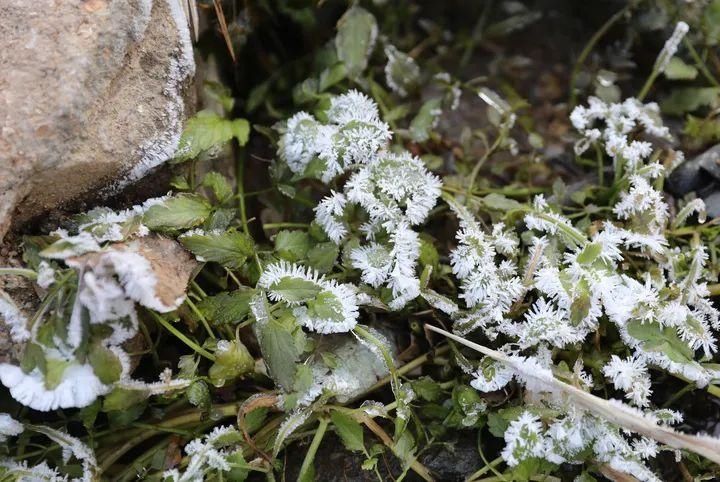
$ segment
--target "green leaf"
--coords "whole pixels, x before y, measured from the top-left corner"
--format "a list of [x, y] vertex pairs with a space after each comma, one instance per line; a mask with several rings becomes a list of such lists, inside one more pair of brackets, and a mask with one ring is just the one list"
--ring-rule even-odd
[[335, 40], [335, 45], [338, 59], [344, 63], [349, 77], [356, 78], [360, 76], [367, 66], [369, 57], [374, 47], [378, 31], [377, 23], [374, 16], [366, 10], [357, 6], [352, 6], [339, 20], [337, 26], [338, 31]]
[[220, 104], [225, 112], [228, 113], [233, 109], [235, 101], [234, 100], [231, 89], [224, 85], [218, 82], [207, 80], [203, 81], [203, 89], [207, 96]]
[[213, 324], [237, 324], [248, 316], [250, 309], [249, 305], [250, 301], [257, 291], [246, 289], [229, 292], [222, 292], [217, 295], [205, 298], [197, 304], [199, 309]]
[[331, 271], [339, 254], [339, 247], [334, 243], [328, 242], [318, 244], [308, 251], [307, 254], [308, 264], [322, 273], [326, 273]]
[[414, 392], [418, 394], [424, 400], [432, 402], [438, 400], [442, 392], [440, 385], [431, 378], [426, 376], [427, 377], [422, 377], [411, 382], [412, 387]]
[[231, 198], [233, 194], [233, 190], [227, 178], [219, 173], [214, 171], [207, 173], [203, 179], [202, 185], [212, 190], [214, 195], [221, 204], [225, 202]]
[[206, 231], [226, 231], [231, 224], [236, 215], [236, 209], [232, 208], [219, 208], [214, 210], [210, 216], [205, 221], [201, 227]]
[[489, 430], [492, 435], [499, 438], [503, 438], [505, 432], [509, 426], [509, 422], [505, 420], [502, 416], [495, 412], [488, 413], [488, 418], [487, 425]]
[[25, 347], [22, 358], [20, 362], [20, 367], [24, 373], [29, 373], [37, 367], [43, 374], [47, 374], [47, 368], [45, 354], [41, 346], [32, 342], [28, 342]]
[[79, 415], [85, 429], [91, 432], [101, 408], [101, 401], [98, 399], [89, 405], [81, 409]]
[[143, 223], [152, 230], [165, 231], [172, 231], [192, 228], [201, 224], [211, 214], [211, 206], [203, 197], [193, 194], [179, 194], [164, 201], [160, 204], [151, 206], [145, 213], [143, 219]]
[[175, 160], [180, 162], [195, 158], [203, 152], [223, 145], [234, 138], [241, 145], [246, 144], [249, 136], [250, 125], [246, 119], [236, 119], [232, 120], [226, 119], [209, 110], [204, 110], [197, 113], [195, 117], [188, 120], [181, 137], [177, 151], [175, 155]]
[[521, 208], [523, 205], [517, 201], [497, 193], [491, 193], [480, 199], [483, 205], [489, 209], [504, 212], [515, 210]]
[[307, 301], [308, 312], [311, 318], [334, 320], [340, 322], [344, 321], [341, 302], [336, 295], [328, 291], [322, 291], [315, 297]]
[[216, 262], [228, 268], [235, 269], [242, 267], [248, 257], [252, 256], [254, 252], [254, 247], [252, 239], [243, 232], [233, 231], [228, 231], [223, 233], [217, 233], [194, 234], [178, 238], [182, 245], [203, 261]]
[[337, 433], [346, 449], [356, 452], [362, 452], [365, 450], [363, 429], [359, 422], [350, 416], [338, 410], [331, 411], [331, 419]]
[[310, 248], [310, 239], [308, 233], [301, 231], [292, 231], [284, 230], [277, 233], [274, 241], [275, 245], [275, 249], [277, 253], [281, 258], [291, 262], [294, 262], [304, 258], [307, 254]]
[[693, 87], [674, 89], [671, 95], [663, 100], [660, 105], [663, 113], [674, 115], [681, 115], [687, 112], [693, 112], [701, 107], [716, 108], [720, 105], [720, 87], [709, 87], [703, 88]]
[[224, 475], [224, 480], [235, 482], [244, 482], [247, 478], [250, 472], [250, 465], [248, 465], [244, 458], [241, 450], [237, 450], [237, 451], [227, 456], [226, 458], [232, 469]]
[[643, 349], [646, 350], [664, 353], [668, 358], [677, 363], [693, 363], [694, 353], [686, 343], [680, 339], [675, 331], [669, 327], [664, 328], [656, 322], [646, 323], [636, 320], [628, 322], [627, 326], [628, 334], [634, 338], [643, 342]]
[[272, 319], [262, 326], [258, 326], [260, 347], [266, 364], [272, 377], [282, 389], [288, 390], [292, 388], [295, 380], [296, 364], [299, 358], [301, 351], [298, 347], [294, 336], [293, 329], [285, 324]]
[[323, 70], [319, 79], [319, 89], [321, 92], [338, 83], [347, 77], [347, 69], [344, 63], [340, 62]]
[[698, 70], [693, 66], [687, 64], [681, 59], [677, 57], [672, 57], [669, 62], [663, 74], [669, 79], [676, 80], [692, 80], [696, 78], [698, 74]]
[[576, 258], [577, 262], [581, 264], [589, 264], [593, 263], [602, 252], [602, 245], [599, 243], [588, 243], [585, 247]]
[[133, 390], [117, 387], [105, 397], [103, 404], [103, 412], [116, 411], [121, 411], [126, 410], [146, 400], [149, 396], [149, 392], [142, 390]]
[[273, 293], [285, 301], [291, 303], [306, 302], [316, 297], [322, 290], [317, 284], [311, 281], [300, 278], [284, 277], [274, 284], [269, 288]]
[[417, 114], [411, 122], [409, 128], [411, 139], [416, 142], [423, 142], [428, 140], [431, 132], [437, 122], [438, 118], [442, 113], [441, 105], [443, 100], [439, 98], [433, 98], [425, 102]]
[[122, 372], [122, 365], [116, 354], [106, 347], [96, 343], [90, 349], [88, 356], [88, 360], [95, 374], [103, 384], [111, 384], [119, 380]]
[[58, 386], [62, 380], [64, 372], [71, 362], [65, 360], [51, 359], [47, 361], [47, 369], [45, 375], [45, 385], [47, 389], [52, 390]]

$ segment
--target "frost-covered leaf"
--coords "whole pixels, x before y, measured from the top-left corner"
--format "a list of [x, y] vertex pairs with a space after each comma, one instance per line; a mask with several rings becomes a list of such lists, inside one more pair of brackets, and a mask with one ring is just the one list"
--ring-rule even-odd
[[269, 286], [270, 291], [280, 299], [290, 303], [306, 302], [315, 298], [323, 289], [318, 284], [312, 281], [304, 279], [291, 277], [283, 277], [275, 283]]
[[393, 91], [402, 97], [406, 96], [409, 90], [419, 82], [420, 70], [414, 59], [405, 53], [400, 51], [392, 45], [385, 46], [385, 53], [388, 59], [385, 69], [386, 82]]
[[352, 417], [338, 410], [333, 410], [331, 413], [331, 419], [337, 433], [346, 449], [353, 451], [360, 452], [365, 450], [364, 443], [364, 435], [362, 426]]
[[188, 120], [180, 140], [175, 159], [181, 161], [192, 159], [204, 152], [221, 146], [232, 139], [236, 139], [243, 146], [248, 140], [250, 129], [250, 123], [244, 119], [228, 120], [209, 110], [205, 110], [197, 113], [195, 117]]
[[275, 249], [278, 255], [283, 259], [293, 262], [305, 258], [310, 248], [310, 239], [308, 233], [301, 231], [291, 231], [283, 230], [278, 233], [275, 238]]
[[205, 261], [216, 262], [228, 268], [235, 269], [242, 267], [248, 257], [252, 256], [254, 252], [254, 245], [252, 240], [249, 236], [242, 232], [236, 231], [229, 231], [221, 233], [210, 232], [208, 233], [201, 232], [180, 236], [179, 241], [201, 261]]
[[201, 224], [211, 214], [211, 205], [203, 197], [192, 194], [179, 194], [163, 201], [162, 203], [151, 206], [145, 213], [143, 219], [143, 223], [151, 229], [161, 231], [172, 231], [192, 228]]
[[431, 98], [424, 103], [418, 113], [411, 122], [409, 128], [411, 139], [416, 142], [423, 142], [429, 139], [431, 131], [437, 124], [439, 117], [442, 113], [442, 98]]
[[378, 27], [374, 16], [366, 10], [357, 6], [352, 6], [339, 20], [337, 26], [337, 35], [335, 39], [335, 45], [338, 58], [345, 64], [348, 74], [352, 79], [360, 76], [367, 66], [369, 57], [374, 47], [378, 32]]

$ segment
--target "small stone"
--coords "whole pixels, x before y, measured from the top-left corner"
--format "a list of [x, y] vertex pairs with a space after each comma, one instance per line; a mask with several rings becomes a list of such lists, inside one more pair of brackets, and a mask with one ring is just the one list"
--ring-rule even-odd
[[709, 149], [697, 156], [684, 162], [673, 171], [669, 176], [667, 184], [668, 190], [677, 196], [683, 196], [688, 193], [700, 189], [713, 182], [720, 181], [720, 144]]
[[195, 67], [188, 24], [180, 2], [176, 0], [72, 0], [6, 0], [0, 3], [0, 37], [4, 41], [0, 53], [0, 210], [0, 241], [9, 228], [77, 199], [96, 199], [138, 179], [173, 155], [178, 144], [184, 120], [192, 107], [192, 83]]

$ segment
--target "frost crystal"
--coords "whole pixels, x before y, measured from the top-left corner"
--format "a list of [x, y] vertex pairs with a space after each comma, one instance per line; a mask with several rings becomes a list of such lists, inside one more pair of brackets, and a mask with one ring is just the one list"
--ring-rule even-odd
[[[289, 119], [283, 129], [278, 152], [293, 173], [304, 174], [316, 159], [322, 163], [321, 178], [326, 183], [346, 170], [355, 169], [341, 192], [333, 191], [315, 207], [316, 220], [330, 239], [338, 245], [354, 229], [350, 221], [344, 218], [348, 206], [355, 204], [363, 208], [369, 219], [359, 229], [372, 244], [352, 249], [350, 256], [354, 267], [361, 270], [361, 279], [377, 289], [384, 283], [392, 290], [393, 298], [389, 304], [392, 309], [399, 309], [420, 294], [419, 283], [415, 270], [420, 248], [419, 236], [410, 228], [424, 222], [440, 196], [441, 181], [427, 170], [422, 160], [405, 151], [389, 152], [384, 149], [391, 136], [388, 126], [380, 120], [377, 104], [363, 94], [353, 90], [333, 98], [326, 113], [329, 123], [324, 125], [307, 113], [301, 112]], [[309, 319], [302, 309], [297, 312], [307, 323]]]
[[373, 159], [377, 152], [386, 145], [391, 136], [388, 125], [380, 120], [376, 104], [365, 95], [353, 89], [345, 94], [333, 97], [327, 113], [329, 124], [322, 124], [311, 115], [303, 111], [290, 118], [281, 130], [282, 135], [279, 144], [279, 156], [286, 162], [291, 171], [297, 174], [304, 174], [311, 162], [316, 159], [322, 163], [322, 171], [320, 177], [324, 182], [328, 182], [338, 175], [355, 165], [366, 163]]
[[263, 272], [258, 282], [258, 286], [267, 290], [269, 298], [274, 302], [283, 302], [292, 307], [292, 311], [298, 322], [309, 329], [323, 334], [347, 332], [353, 329], [359, 317], [358, 304], [355, 292], [355, 288], [348, 284], [340, 284], [333, 280], [329, 280], [312, 269], [282, 261], [278, 263], [268, 265]]
[[671, 59], [677, 51], [680, 43], [685, 36], [689, 31], [689, 27], [687, 23], [680, 21], [676, 25], [672, 35], [668, 39], [658, 56], [653, 70], [656, 72], [661, 73], [665, 71]]
[[164, 480], [171, 482], [193, 482], [205, 480], [205, 476], [209, 471], [229, 472], [232, 468], [230, 459], [239, 457], [242, 461], [242, 450], [238, 445], [243, 436], [234, 428], [230, 426], [220, 426], [214, 428], [212, 432], [203, 437], [194, 439], [185, 446], [185, 451], [189, 457], [189, 461], [183, 473], [176, 469], [167, 470], [163, 475]]
[[626, 397], [636, 405], [641, 407], [645, 407], [649, 405], [649, 395], [651, 394], [650, 379], [645, 361], [641, 358], [635, 357], [624, 360], [615, 355], [612, 355], [610, 362], [603, 367], [603, 372], [607, 377], [611, 379], [615, 388], [626, 392]]
[[[629, 139], [630, 134], [637, 128], [641, 128], [650, 135], [661, 138], [670, 138], [669, 130], [660, 121], [658, 104], [653, 103], [643, 104], [635, 98], [629, 98], [622, 103], [614, 104], [608, 104], [595, 97], [589, 97], [588, 106], [577, 106], [571, 114], [570, 119], [574, 127], [583, 134], [583, 138], [576, 146], [576, 153], [581, 155], [593, 142], [602, 141], [605, 145], [606, 152], [616, 161], [616, 169], [622, 167], [631, 172], [635, 171], [652, 153], [652, 146], [649, 142]], [[597, 123], [602, 125], [596, 128]]]
[[0, 442], [6, 441], [8, 437], [13, 437], [18, 435], [24, 431], [24, 428], [22, 424], [14, 419], [7, 413], [0, 413]]
[[387, 85], [390, 89], [401, 97], [407, 96], [407, 90], [418, 81], [420, 75], [420, 71], [419, 67], [413, 58], [402, 52], [392, 45], [387, 45], [384, 50], [386, 56], [388, 60], [385, 67], [385, 76]]

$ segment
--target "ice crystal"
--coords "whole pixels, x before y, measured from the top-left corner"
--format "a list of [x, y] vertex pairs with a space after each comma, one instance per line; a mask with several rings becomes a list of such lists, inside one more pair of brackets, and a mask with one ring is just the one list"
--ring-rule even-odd
[[[283, 302], [290, 306], [295, 317], [299, 323], [312, 331], [320, 333], [337, 333], [350, 331], [356, 325], [359, 314], [355, 290], [351, 285], [338, 283], [333, 280], [328, 280], [313, 269], [290, 263], [284, 261], [267, 265], [258, 282], [258, 286], [267, 290], [268, 296], [273, 302]], [[295, 290], [311, 290], [312, 295], [299, 297], [295, 294]]]
[[299, 112], [289, 119], [281, 131], [282, 135], [279, 144], [279, 154], [293, 173], [304, 174], [311, 161], [316, 159], [322, 163], [321, 179], [326, 183], [354, 165], [367, 163], [372, 160], [378, 151], [386, 145], [391, 135], [388, 125], [380, 120], [377, 105], [365, 95], [354, 89], [345, 94], [333, 97], [326, 113], [329, 123], [325, 125], [306, 112]]
[[230, 426], [217, 426], [211, 432], [203, 437], [194, 439], [185, 446], [185, 451], [189, 458], [188, 463], [183, 472], [178, 469], [170, 469], [163, 474], [164, 480], [171, 482], [192, 482], [205, 480], [205, 475], [211, 471], [228, 472], [232, 469], [231, 456], [242, 453], [238, 443], [243, 437], [236, 429]]
[[0, 442], [6, 441], [8, 437], [13, 437], [18, 435], [24, 431], [24, 428], [22, 424], [14, 419], [7, 413], [0, 413]]

